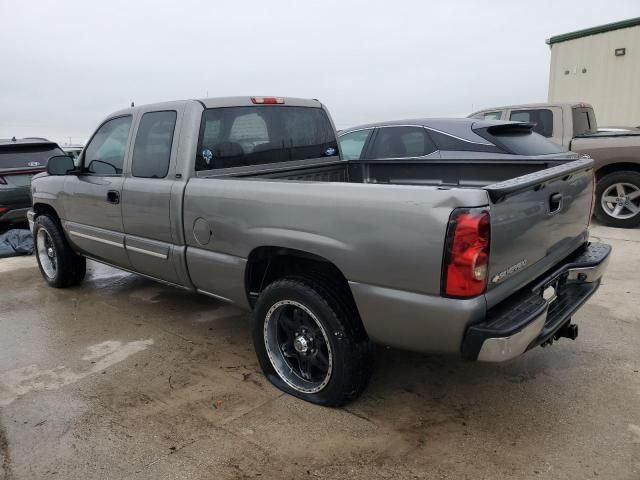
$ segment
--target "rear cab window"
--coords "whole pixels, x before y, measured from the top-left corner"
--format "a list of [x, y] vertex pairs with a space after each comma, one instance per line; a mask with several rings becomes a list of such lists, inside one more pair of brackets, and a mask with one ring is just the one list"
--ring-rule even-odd
[[196, 171], [221, 169], [334, 156], [338, 155], [337, 139], [331, 123], [323, 108], [273, 105], [258, 106], [226, 107], [208, 109], [203, 112], [196, 161]]
[[476, 118], [478, 118], [486, 120], [501, 120], [502, 116], [502, 111], [492, 111], [490, 112], [485, 112], [477, 116]]
[[573, 136], [578, 136], [580, 135], [597, 133], [597, 126], [593, 109], [589, 107], [575, 107], [572, 109], [573, 131]]
[[553, 112], [549, 109], [530, 109], [526, 110], [513, 110], [510, 114], [509, 120], [530, 123], [535, 123], [533, 130], [537, 133], [548, 138], [553, 136]]

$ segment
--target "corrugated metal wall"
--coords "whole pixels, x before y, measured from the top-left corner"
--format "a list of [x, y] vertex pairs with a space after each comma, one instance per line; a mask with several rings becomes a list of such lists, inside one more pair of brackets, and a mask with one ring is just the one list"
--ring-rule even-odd
[[[640, 25], [628, 28], [589, 36], [558, 43], [551, 45], [551, 61], [549, 85], [549, 102], [582, 101], [593, 104], [599, 126], [640, 126]], [[626, 48], [625, 56], [614, 56], [616, 48]]]

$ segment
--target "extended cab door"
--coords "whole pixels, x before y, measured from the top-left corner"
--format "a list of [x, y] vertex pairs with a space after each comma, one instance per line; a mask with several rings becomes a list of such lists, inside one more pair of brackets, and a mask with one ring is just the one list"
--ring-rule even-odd
[[124, 246], [124, 233], [122, 220], [121, 199], [123, 180], [123, 170], [128, 150], [133, 115], [124, 115], [107, 120], [101, 125], [90, 140], [83, 152], [80, 162], [82, 171], [77, 175], [70, 175], [65, 178], [65, 190], [62, 199], [66, 217], [63, 222], [70, 241], [80, 250], [87, 255], [120, 267], [129, 268], [129, 262]]
[[168, 282], [181, 285], [188, 283], [186, 269], [181, 268], [184, 246], [179, 233], [181, 219], [180, 214], [184, 182], [176, 177], [176, 160], [178, 149], [178, 136], [182, 107], [173, 105], [165, 110], [142, 110], [135, 131], [130, 166], [125, 176], [122, 199], [122, 210], [126, 249], [134, 271]]

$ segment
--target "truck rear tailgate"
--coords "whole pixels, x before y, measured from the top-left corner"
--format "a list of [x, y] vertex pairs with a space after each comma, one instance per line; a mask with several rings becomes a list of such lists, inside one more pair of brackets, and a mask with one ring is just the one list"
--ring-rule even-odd
[[489, 309], [519, 288], [530, 282], [581, 246], [588, 238], [588, 226], [590, 218], [593, 192], [593, 161], [588, 157], [579, 160], [485, 187], [492, 202], [490, 209], [491, 233], [489, 271], [486, 299]]

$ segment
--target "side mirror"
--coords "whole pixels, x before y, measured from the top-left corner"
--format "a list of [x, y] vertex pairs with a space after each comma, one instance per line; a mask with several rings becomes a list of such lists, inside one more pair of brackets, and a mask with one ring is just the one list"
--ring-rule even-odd
[[66, 155], [60, 155], [49, 158], [47, 165], [47, 173], [50, 175], [66, 175], [75, 170], [76, 168], [74, 162], [72, 158]]

